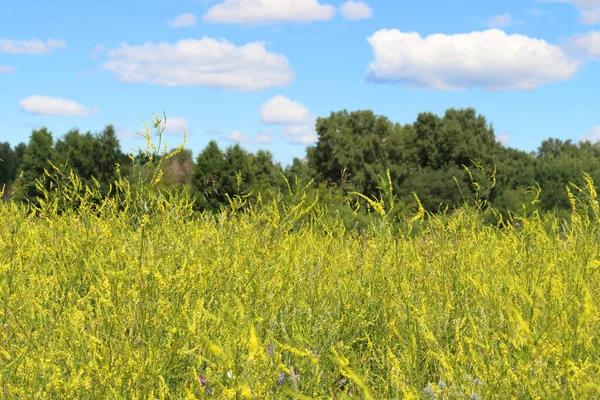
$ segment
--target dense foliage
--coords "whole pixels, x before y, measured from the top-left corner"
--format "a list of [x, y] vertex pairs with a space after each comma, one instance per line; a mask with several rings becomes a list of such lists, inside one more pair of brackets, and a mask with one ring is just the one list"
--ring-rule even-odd
[[[428, 214], [419, 204], [402, 217], [393, 214], [396, 204], [391, 172], [380, 180], [383, 189], [379, 199], [363, 198], [371, 207], [362, 231], [348, 230], [339, 210], [289, 186], [286, 196], [274, 192], [271, 199], [231, 196], [228, 206], [215, 213], [196, 213], [189, 195], [160, 187], [161, 165], [167, 166], [181, 154], [181, 148], [172, 153], [156, 150], [139, 157], [127, 180], [116, 169], [116, 179], [108, 197], [99, 181], [87, 188], [75, 174], [52, 170], [37, 184], [38, 202], [0, 202], [0, 392], [3, 398], [245, 398], [408, 398], [504, 399], [509, 398], [587, 398], [600, 396], [598, 381], [600, 357], [600, 274], [600, 207], [592, 179], [583, 174], [584, 186], [571, 185], [565, 191], [571, 210], [569, 224], [531, 209], [531, 202], [500, 228], [482, 222], [488, 203], [480, 195], [453, 213]], [[242, 153], [234, 146], [226, 156], [232, 162]], [[349, 220], [361, 217], [352, 207], [345, 207]], [[39, 145], [48, 145], [48, 135], [40, 135]], [[189, 156], [183, 154], [178, 162], [184, 166]], [[471, 179], [471, 186], [486, 186]]]
[[[318, 119], [316, 126], [318, 142], [307, 148], [305, 159], [294, 159], [291, 164], [284, 167], [274, 161], [272, 152], [262, 150], [251, 154], [238, 144], [222, 148], [213, 140], [194, 157], [191, 150], [182, 151], [165, 163], [162, 184], [176, 190], [184, 190], [195, 195], [194, 210], [218, 212], [221, 207], [228, 206], [230, 195], [270, 196], [275, 192], [287, 192], [284, 176], [293, 184], [300, 177], [310, 195], [329, 193], [329, 198], [342, 198], [354, 190], [371, 198], [381, 190], [379, 176], [389, 171], [396, 192], [398, 213], [406, 213], [414, 203], [413, 192], [417, 194], [427, 212], [457, 207], [473, 196], [477, 188], [471, 184], [472, 175], [485, 170], [492, 187], [485, 195], [487, 200], [506, 217], [509, 211], [518, 212], [522, 203], [532, 200], [532, 191], [542, 190], [537, 206], [540, 210], [552, 212], [564, 218], [569, 215], [569, 201], [564, 187], [570, 182], [582, 184], [583, 173], [587, 172], [596, 180], [600, 180], [600, 145], [588, 142], [574, 143], [551, 138], [541, 143], [537, 152], [529, 153], [504, 146], [497, 142], [493, 127], [473, 109], [448, 109], [443, 116], [421, 112], [413, 124], [399, 125], [370, 111], [334, 112], [328, 117]], [[99, 133], [82, 133], [75, 129], [56, 140], [46, 128], [33, 131], [28, 144], [21, 143], [13, 148], [9, 143], [0, 143], [0, 187], [6, 186], [5, 195], [21, 201], [36, 202], [40, 194], [35, 183], [44, 177], [44, 171], [59, 165], [62, 171], [72, 170], [88, 185], [98, 180], [104, 193], [108, 192], [109, 185], [116, 177], [116, 162], [124, 176], [131, 178], [132, 162], [122, 151], [113, 127], [109, 125]], [[327, 198], [321, 195], [318, 202], [327, 202]], [[142, 161], [137, 154], [132, 161]]]

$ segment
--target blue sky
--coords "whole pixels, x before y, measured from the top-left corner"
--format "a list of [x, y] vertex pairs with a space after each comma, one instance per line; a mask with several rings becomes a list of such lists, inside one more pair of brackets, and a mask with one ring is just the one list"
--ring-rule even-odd
[[5, 2], [0, 18], [0, 141], [26, 142], [32, 129], [46, 125], [58, 139], [71, 128], [98, 131], [108, 124], [116, 126], [124, 152], [144, 144], [135, 134], [143, 129], [142, 120], [150, 120], [153, 112], [166, 112], [170, 122], [167, 139], [172, 146], [180, 144], [184, 127], [188, 134], [187, 147], [197, 153], [213, 138], [223, 147], [238, 141], [249, 150], [268, 149], [284, 164], [305, 154], [305, 146], [315, 141], [314, 119], [339, 110], [370, 109], [399, 123], [413, 123], [419, 112], [430, 111], [441, 114], [449, 107], [474, 107], [492, 123], [499, 139], [510, 146], [532, 152], [545, 138], [600, 140], [600, 0], [546, 0], [487, 2], [468, 0], [445, 1], [335, 0], [139, 0], [90, 2], [78, 0]]

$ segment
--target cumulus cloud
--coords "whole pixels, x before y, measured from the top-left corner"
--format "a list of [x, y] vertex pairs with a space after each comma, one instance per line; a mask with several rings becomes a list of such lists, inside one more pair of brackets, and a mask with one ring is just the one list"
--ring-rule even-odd
[[510, 140], [510, 138], [508, 134], [504, 132], [496, 136], [497, 143], [498, 142], [503, 145], [507, 145]]
[[224, 136], [227, 140], [235, 142], [244, 143], [248, 142], [248, 137], [243, 133], [239, 131], [233, 131]]
[[320, 4], [318, 0], [227, 0], [211, 7], [203, 17], [204, 22], [232, 23], [254, 25], [290, 22], [307, 23], [313, 21], [320, 21], [329, 20], [334, 17], [336, 11], [334, 6]]
[[91, 50], [90, 54], [90, 58], [93, 60], [97, 60], [101, 58], [107, 51], [106, 47], [102, 45], [97, 45]]
[[582, 136], [579, 141], [589, 141], [593, 143], [597, 143], [600, 142], [600, 126], [598, 126], [586, 135]]
[[12, 66], [6, 65], [0, 65], [0, 74], [7, 74], [11, 73], [16, 72], [16, 68]]
[[198, 40], [192, 39], [182, 40], [174, 44], [163, 42], [155, 44], [149, 42], [143, 45], [131, 46], [124, 44], [119, 48], [107, 50], [108, 60], [103, 64], [102, 68], [111, 72], [121, 81], [135, 83], [146, 82], [169, 86], [203, 86], [236, 91], [258, 91], [270, 88], [285, 86], [293, 81], [295, 75], [285, 56], [268, 52], [263, 43], [254, 42], [241, 46], [237, 46], [223, 39], [219, 41], [207, 37]]
[[0, 39], [0, 53], [33, 55], [41, 55], [50, 53], [56, 49], [65, 48], [66, 46], [66, 41], [49, 39], [45, 42], [38, 40], [10, 40]]
[[582, 23], [591, 25], [595, 24], [600, 23], [600, 0], [538, 0], [539, 2], [546, 3], [568, 3], [573, 5], [579, 10], [580, 14], [580, 20]]
[[[57, 116], [88, 116], [93, 113], [86, 107], [77, 103], [77, 102], [60, 98], [56, 98], [48, 96], [41, 96], [35, 95], [22, 99], [20, 102], [21, 109], [34, 115]], [[96, 108], [94, 112], [98, 111]]]
[[315, 117], [310, 113], [308, 109], [299, 102], [293, 101], [286, 97], [281, 95], [276, 95], [264, 104], [261, 109], [261, 117], [263, 122], [269, 124], [302, 124], [313, 121]]
[[364, 2], [360, 1], [355, 1], [351, 0], [342, 4], [340, 8], [341, 13], [343, 18], [347, 20], [354, 20], [367, 19], [373, 17], [373, 12], [369, 5]]
[[257, 135], [253, 137], [249, 137], [240, 131], [233, 131], [225, 135], [225, 139], [232, 142], [242, 143], [246, 143], [267, 144], [272, 143], [272, 138], [269, 132], [262, 132]]
[[171, 27], [177, 28], [190, 27], [197, 25], [197, 19], [194, 15], [190, 13], [186, 13], [178, 16], [173, 19], [168, 21], [168, 25]]
[[253, 138], [254, 143], [265, 144], [269, 144], [273, 142], [273, 140], [272, 135], [270, 131], [263, 131]]
[[318, 139], [314, 125], [305, 124], [305, 125], [286, 126], [283, 131], [284, 136], [290, 143], [295, 144], [310, 144], [315, 143]]
[[165, 132], [176, 135], [183, 135], [185, 130], [189, 134], [188, 122], [185, 118], [181, 117], [168, 117], [166, 121]]
[[435, 34], [425, 37], [413, 32], [408, 33], [393, 29], [382, 29], [367, 39], [374, 52], [375, 60], [368, 66], [367, 79], [373, 82], [390, 82], [401, 83], [410, 88], [426, 88], [440, 90], [457, 90], [478, 87], [488, 91], [529, 90], [548, 83], [566, 80], [574, 76], [578, 71], [580, 63], [568, 57], [562, 49], [545, 41], [518, 34], [509, 35], [501, 30], [493, 29], [462, 34]]
[[261, 109], [261, 118], [263, 122], [268, 124], [283, 125], [282, 133], [284, 138], [290, 143], [299, 144], [315, 143], [317, 137], [315, 129], [316, 116], [309, 111], [305, 106], [298, 102], [281, 95], [276, 95], [265, 103]]
[[600, 31], [591, 31], [584, 34], [577, 34], [572, 36], [567, 39], [567, 46], [572, 49], [583, 52], [589, 57], [593, 59], [600, 59]]
[[512, 16], [508, 13], [502, 14], [490, 17], [482, 21], [482, 25], [492, 28], [498, 28], [511, 26], [521, 22], [522, 21], [515, 21]]

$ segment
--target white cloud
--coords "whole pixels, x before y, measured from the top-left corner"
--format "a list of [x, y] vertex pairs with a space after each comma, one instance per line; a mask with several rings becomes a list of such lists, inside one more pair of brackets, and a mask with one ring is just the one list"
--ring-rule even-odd
[[96, 60], [102, 57], [107, 51], [106, 47], [102, 45], [97, 45], [91, 50], [90, 54], [90, 58], [93, 60]]
[[265, 144], [269, 144], [273, 142], [272, 136], [270, 131], [263, 131], [253, 138], [254, 143]]
[[364, 2], [360, 1], [355, 1], [351, 0], [342, 4], [340, 8], [341, 13], [344, 19], [349, 20], [354, 20], [367, 19], [373, 17], [373, 12], [369, 5]]
[[508, 13], [504, 13], [499, 15], [493, 16], [486, 19], [482, 22], [483, 25], [492, 28], [496, 28], [507, 27], [521, 22], [523, 21], [515, 21], [512, 16]]
[[600, 23], [600, 0], [538, 0], [539, 2], [546, 3], [568, 3], [573, 5], [579, 10], [580, 14], [580, 21], [585, 24], [589, 24], [591, 25], [595, 24]]
[[103, 68], [115, 74], [118, 79], [131, 83], [148, 82], [169, 86], [203, 86], [236, 91], [258, 91], [270, 88], [285, 86], [293, 81], [295, 75], [285, 56], [268, 52], [263, 43], [253, 42], [239, 47], [225, 40], [218, 41], [204, 36], [201, 40], [189, 39], [180, 41], [174, 44], [163, 42], [155, 44], [149, 42], [143, 45], [135, 46], [124, 44], [119, 48], [108, 50], [107, 54], [108, 60], [103, 64]]
[[[25, 98], [20, 101], [20, 105], [23, 110], [35, 115], [58, 116], [87, 116], [93, 114], [88, 108], [73, 101], [60, 98], [55, 98], [47, 96], [36, 96], [38, 95]], [[97, 112], [96, 108], [93, 112]]]
[[16, 72], [16, 68], [12, 66], [6, 65], [0, 65], [0, 74], [7, 74], [11, 73]]
[[510, 136], [506, 133], [505, 132], [496, 136], [496, 139], [500, 144], [505, 145], [510, 141]]
[[305, 106], [282, 95], [276, 95], [265, 103], [261, 109], [261, 118], [264, 123], [269, 124], [284, 125], [282, 132], [283, 137], [290, 143], [299, 144], [308, 144], [316, 142], [317, 138], [315, 128], [316, 116], [309, 111]]
[[35, 55], [39, 55], [51, 53], [53, 50], [66, 47], [66, 41], [49, 39], [45, 42], [38, 40], [10, 40], [0, 39], [0, 53], [18, 54]]
[[190, 27], [197, 25], [197, 19], [194, 15], [190, 13], [186, 13], [178, 16], [173, 19], [168, 21], [168, 25], [171, 27], [177, 28]]
[[589, 141], [593, 143], [597, 143], [600, 142], [600, 126], [598, 126], [586, 135], [582, 136], [579, 141]]
[[167, 117], [165, 129], [165, 132], [170, 133], [176, 135], [182, 135], [183, 137], [184, 129], [189, 134], [188, 124], [187, 120], [182, 117]]
[[298, 102], [293, 101], [286, 97], [281, 95], [276, 95], [264, 104], [261, 109], [261, 117], [263, 122], [269, 124], [282, 124], [286, 125], [293, 124], [303, 124], [311, 121], [315, 119], [308, 109]]
[[586, 10], [582, 11], [581, 16], [581, 21], [585, 24], [591, 25], [598, 24], [600, 21], [600, 8], [596, 8], [598, 9]]
[[267, 144], [272, 143], [272, 138], [270, 132], [266, 131], [261, 132], [257, 135], [253, 137], [249, 137], [240, 131], [233, 131], [225, 135], [225, 139], [229, 141], [241, 143], [246, 143]]
[[224, 136], [227, 140], [241, 143], [245, 143], [248, 142], [248, 137], [243, 133], [239, 131], [233, 131]]
[[288, 126], [284, 128], [283, 133], [284, 137], [291, 143], [296, 144], [310, 144], [315, 143], [318, 139], [315, 129], [314, 125], [309, 125], [307, 124], [305, 125]]
[[416, 32], [406, 33], [396, 29], [388, 30], [384, 29], [377, 32], [367, 39], [374, 50], [375, 60], [368, 66], [367, 79], [374, 82], [389, 82], [404, 83], [407, 87], [443, 90], [458, 90], [477, 87], [490, 91], [519, 90], [530, 90], [548, 83], [566, 80], [575, 75], [581, 63], [569, 58], [560, 47], [547, 43], [546, 41], [516, 34], [507, 35], [504, 31], [496, 29], [454, 35], [434, 34], [423, 38]]
[[320, 21], [329, 20], [334, 17], [336, 11], [334, 6], [320, 4], [318, 0], [225, 0], [223, 2], [211, 7], [203, 17], [204, 21], [211, 22], [249, 24], [267, 24], [291, 22], [307, 23], [313, 21]]
[[600, 31], [591, 31], [584, 34], [577, 34], [572, 36], [567, 39], [567, 45], [569, 48], [584, 52], [588, 56], [593, 59], [600, 59]]

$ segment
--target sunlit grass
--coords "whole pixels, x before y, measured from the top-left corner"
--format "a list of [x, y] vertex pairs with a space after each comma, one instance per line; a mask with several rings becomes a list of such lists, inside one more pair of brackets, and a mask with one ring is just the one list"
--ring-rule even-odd
[[[0, 202], [0, 392], [2, 398], [258, 398], [482, 398], [586, 398], [598, 396], [600, 265], [597, 201], [591, 180], [582, 191], [583, 202], [573, 196], [574, 216], [569, 225], [535, 214], [499, 229], [484, 223], [476, 208], [423, 219], [422, 212], [401, 220], [387, 220], [382, 202], [368, 230], [351, 233], [299, 193], [295, 204], [283, 206], [282, 199], [240, 206], [245, 199], [235, 198], [231, 207], [216, 215], [195, 215], [187, 198], [133, 187], [127, 181], [119, 181], [108, 198], [96, 199], [93, 187], [85, 191], [72, 175], [59, 196], [50, 196], [36, 208]], [[78, 204], [75, 211], [65, 205]]]

